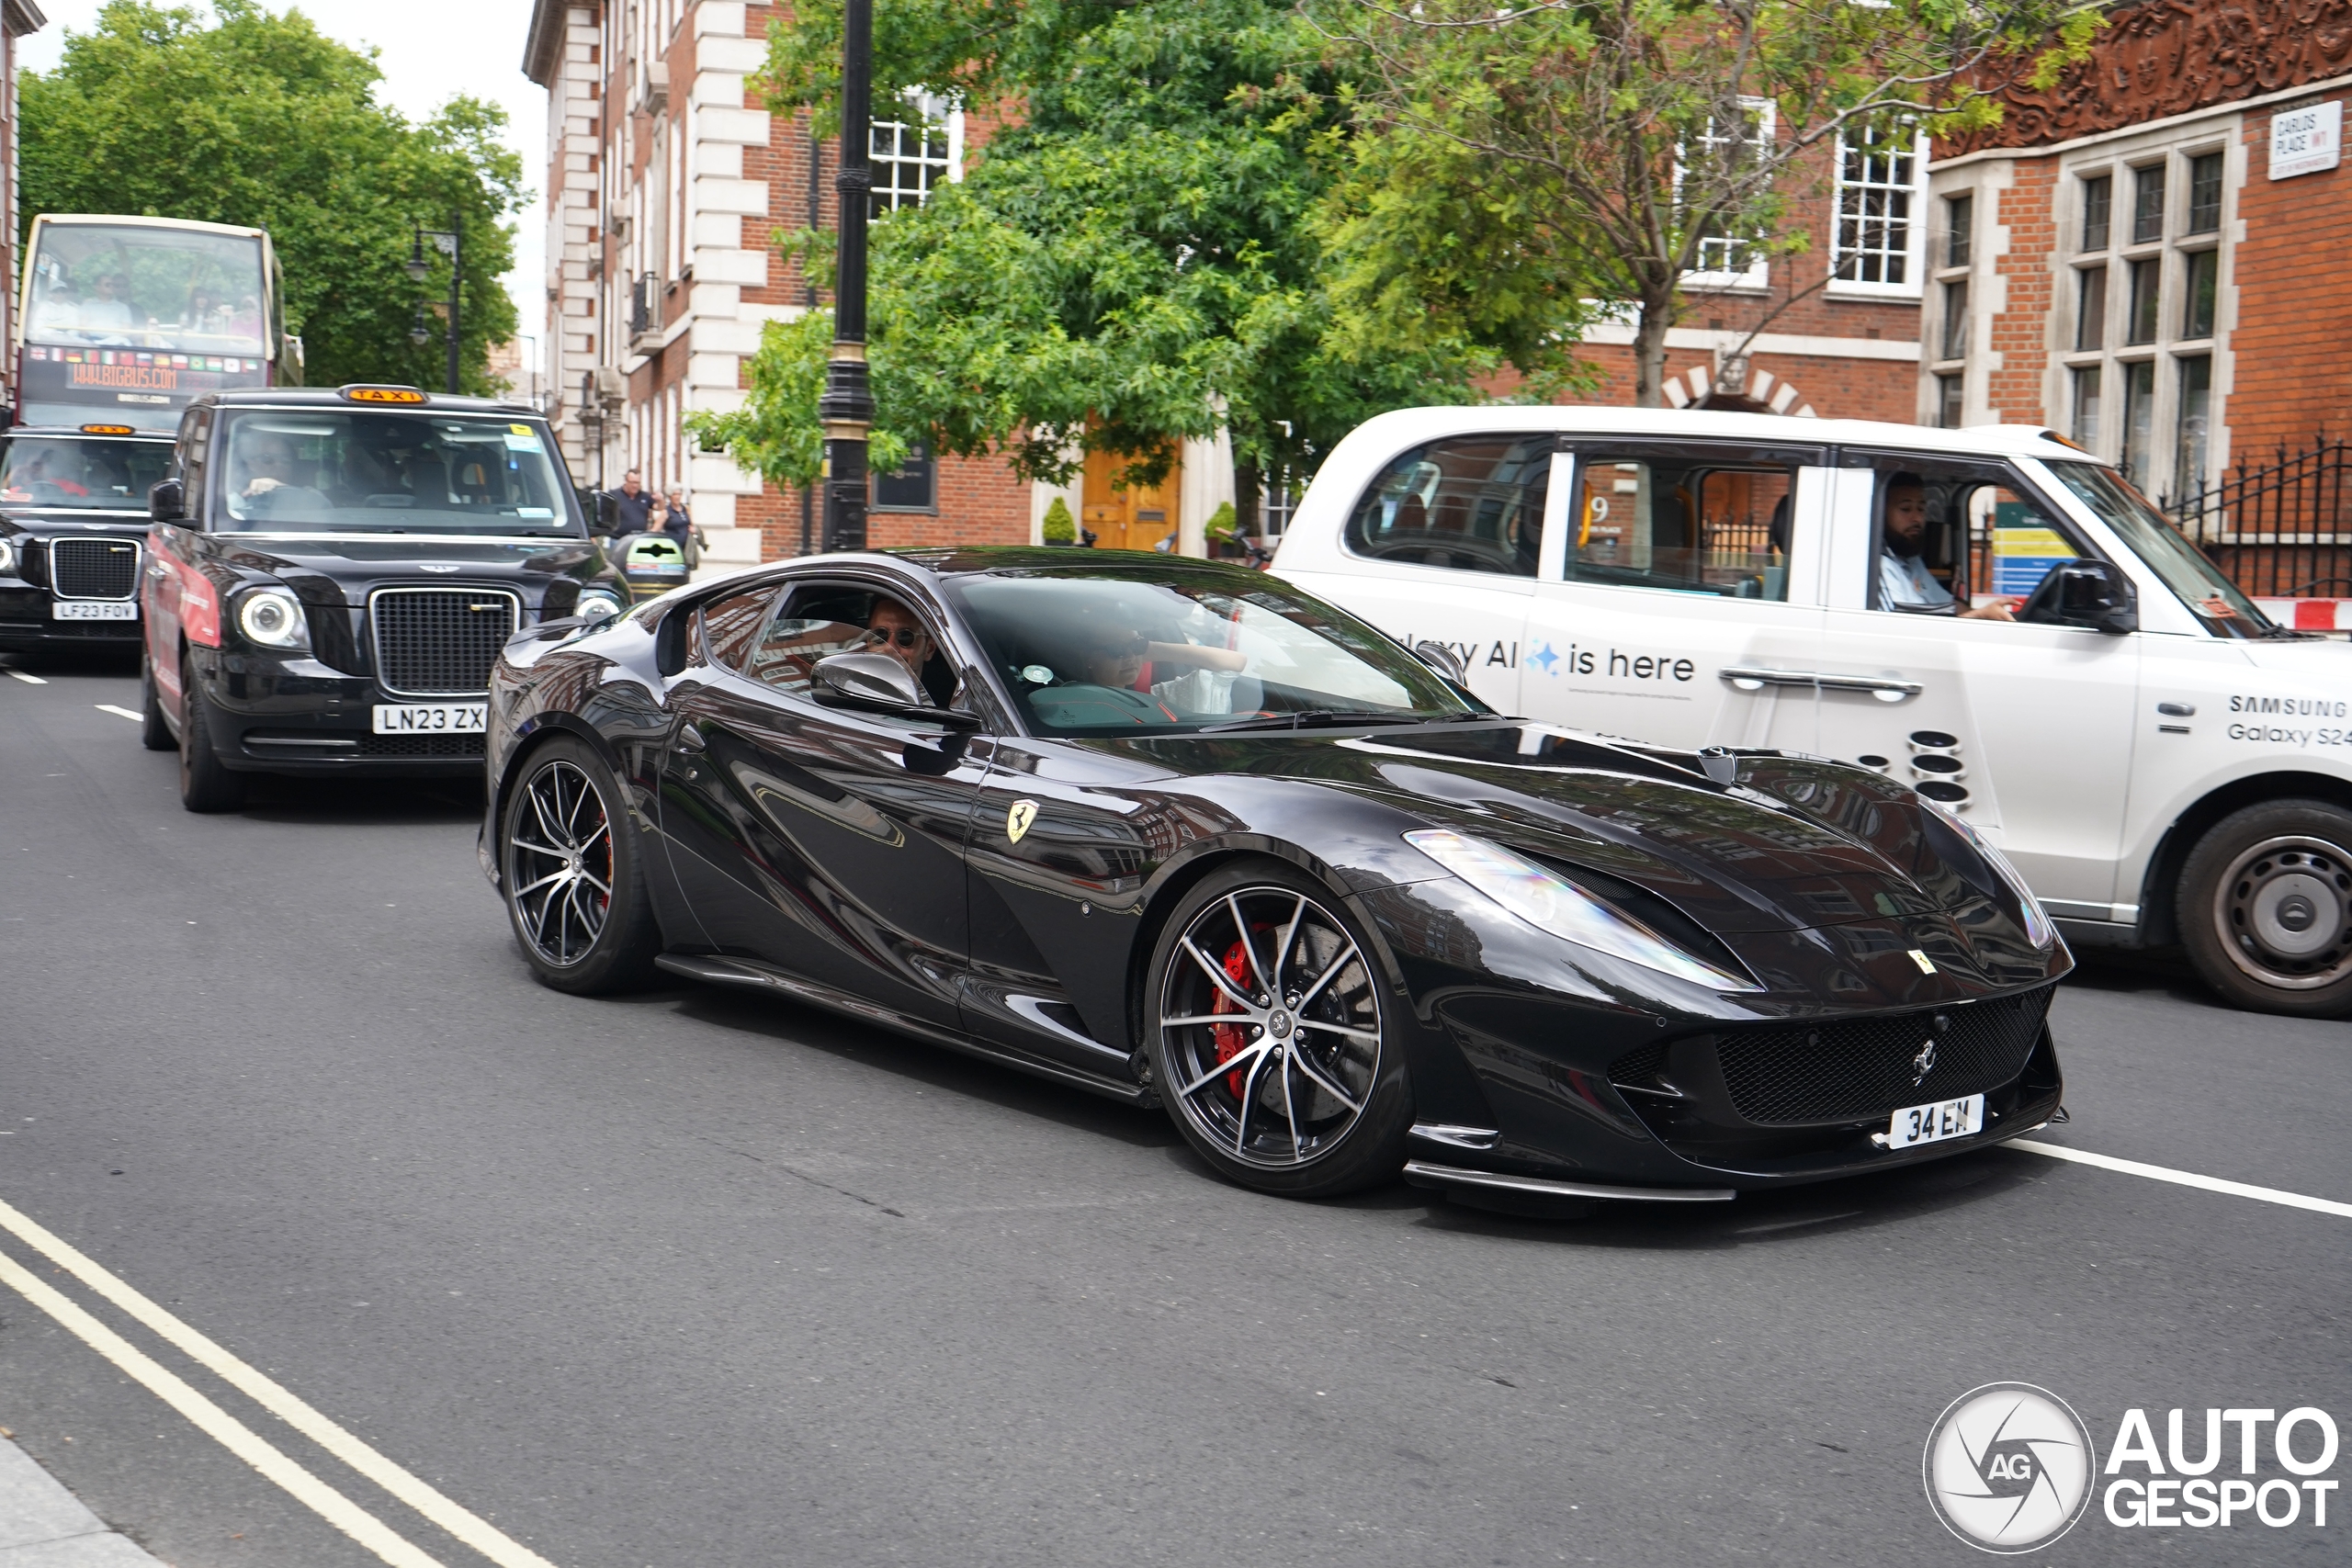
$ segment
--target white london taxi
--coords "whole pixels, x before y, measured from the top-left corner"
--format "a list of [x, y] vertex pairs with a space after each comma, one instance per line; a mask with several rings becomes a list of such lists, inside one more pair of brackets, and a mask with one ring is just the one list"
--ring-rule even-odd
[[1333, 449], [1297, 511], [1271, 570], [1404, 640], [1451, 649], [1476, 694], [1507, 714], [1675, 746], [1781, 749], [1835, 757], [1900, 779], [1960, 814], [2007, 853], [2070, 937], [2086, 945], [2182, 945], [2202, 977], [2240, 1006], [2316, 1016], [2352, 1013], [2352, 646], [2278, 627], [2109, 466], [2052, 433], [2019, 425], [1953, 429], [1708, 412], [1489, 405], [1398, 411], [1368, 422]]

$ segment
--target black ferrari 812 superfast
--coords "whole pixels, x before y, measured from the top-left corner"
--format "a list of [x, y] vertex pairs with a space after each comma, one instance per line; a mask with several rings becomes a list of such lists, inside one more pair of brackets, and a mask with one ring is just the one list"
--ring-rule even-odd
[[1499, 716], [1456, 683], [1442, 649], [1414, 651], [1262, 572], [1162, 556], [1038, 547], [808, 557], [676, 592], [614, 618], [536, 626], [511, 641], [492, 677], [483, 859], [537, 977], [567, 992], [613, 992], [672, 975], [812, 1004], [1168, 1114], [1203, 1160], [1239, 1184], [1305, 1198], [1407, 1178], [1476, 1201], [1724, 1201], [1739, 1190], [1886, 1169], [2016, 1137], [2058, 1113], [2064, 1087], [2045, 1015], [2071, 957], [2011, 867], [1964, 822], [1874, 772], [1770, 750], [1677, 751]]

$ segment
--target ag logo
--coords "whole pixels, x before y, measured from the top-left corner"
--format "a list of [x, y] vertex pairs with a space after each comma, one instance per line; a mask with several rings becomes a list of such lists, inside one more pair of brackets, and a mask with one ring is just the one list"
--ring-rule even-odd
[[1932, 1427], [1922, 1462], [1926, 1490], [1937, 1515], [1954, 1534], [1972, 1546], [1997, 1554], [2020, 1554], [2039, 1550], [2066, 1533], [2080, 1517], [2089, 1500], [2095, 1455], [2087, 1429], [2068, 1405], [2046, 1390], [2024, 1383], [1999, 1382], [1974, 1389], [1949, 1406]]
[[1021, 799], [1013, 802], [1009, 810], [1006, 821], [1006, 829], [1010, 841], [1016, 843], [1023, 838], [1034, 821], [1038, 810], [1037, 805], [1034, 800]]

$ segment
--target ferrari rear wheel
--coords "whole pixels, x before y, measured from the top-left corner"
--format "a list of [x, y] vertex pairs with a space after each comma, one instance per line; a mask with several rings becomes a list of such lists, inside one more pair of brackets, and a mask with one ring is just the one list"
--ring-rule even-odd
[[1401, 1048], [1389, 1039], [1381, 989], [1367, 943], [1328, 891], [1278, 863], [1251, 863], [1209, 876], [1180, 903], [1159, 937], [1152, 963], [1145, 1021], [1156, 1081], [1170, 1115], [1192, 1146], [1230, 1180], [1270, 1193], [1304, 1197], [1334, 1195], [1392, 1179], [1401, 1169], [1412, 1104]]
[[553, 988], [585, 996], [629, 989], [651, 981], [660, 943], [636, 836], [628, 830], [619, 782], [588, 746], [574, 739], [561, 736], [529, 755], [500, 816], [501, 886], [518, 941], [538, 980]]

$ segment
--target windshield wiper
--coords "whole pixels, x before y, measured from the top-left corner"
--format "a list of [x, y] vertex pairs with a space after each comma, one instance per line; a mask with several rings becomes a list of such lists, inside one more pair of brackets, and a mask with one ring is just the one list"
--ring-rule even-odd
[[1197, 733], [1204, 734], [1252, 730], [1294, 729], [1310, 728], [1348, 727], [1370, 724], [1416, 725], [1430, 721], [1430, 716], [1385, 710], [1306, 710], [1261, 716], [1203, 727]]

